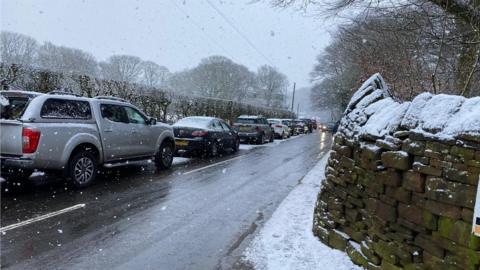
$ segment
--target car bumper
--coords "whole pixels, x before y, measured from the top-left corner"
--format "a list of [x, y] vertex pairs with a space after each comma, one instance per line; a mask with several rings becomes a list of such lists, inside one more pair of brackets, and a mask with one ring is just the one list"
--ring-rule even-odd
[[207, 146], [207, 143], [205, 139], [201, 138], [200, 139], [196, 138], [191, 139], [189, 138], [175, 138], [175, 144], [176, 150], [185, 151], [187, 151], [206, 150]]
[[2, 156], [0, 159], [2, 169], [5, 168], [14, 168], [29, 169], [33, 169], [34, 167], [34, 162], [33, 160], [29, 158], [15, 157], [6, 157]]
[[256, 133], [251, 133], [239, 132], [238, 135], [241, 141], [256, 140], [259, 136], [259, 134], [255, 132]]

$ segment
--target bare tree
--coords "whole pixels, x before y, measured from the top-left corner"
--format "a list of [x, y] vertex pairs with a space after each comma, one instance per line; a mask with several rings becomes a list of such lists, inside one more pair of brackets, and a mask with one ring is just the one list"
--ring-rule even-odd
[[45, 42], [39, 49], [37, 61], [37, 64], [40, 68], [57, 72], [70, 73], [93, 76], [97, 75], [98, 65], [96, 59], [92, 55], [81, 50], [62, 46], [57, 46], [49, 42]]
[[257, 81], [257, 86], [263, 97], [265, 106], [284, 107], [286, 99], [286, 89], [288, 86], [288, 81], [286, 76], [278, 71], [276, 68], [266, 65], [259, 67], [256, 75]]
[[5, 31], [0, 32], [0, 47], [1, 57], [0, 61], [7, 65], [14, 64], [20, 66], [31, 66], [34, 64], [38, 48], [38, 44], [35, 39], [25, 35], [17, 33]]
[[134, 83], [139, 81], [142, 70], [142, 61], [139, 57], [127, 55], [114, 55], [109, 57], [106, 62], [101, 62], [100, 64], [101, 72], [104, 78], [117, 81]]
[[141, 83], [147, 86], [152, 88], [159, 87], [161, 88], [166, 86], [166, 82], [168, 78], [171, 74], [168, 68], [159, 65], [154, 62], [150, 61], [144, 61], [141, 65], [142, 70], [141, 79]]

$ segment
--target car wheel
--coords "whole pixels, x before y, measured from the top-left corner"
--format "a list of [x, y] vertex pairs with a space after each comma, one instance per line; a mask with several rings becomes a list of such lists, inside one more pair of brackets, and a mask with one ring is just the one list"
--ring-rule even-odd
[[282, 132], [281, 137], [282, 140], [286, 139], [286, 136], [284, 132]]
[[262, 133], [257, 139], [257, 144], [264, 144], [265, 142], [264, 134]]
[[168, 141], [164, 141], [161, 145], [158, 152], [155, 157], [155, 161], [157, 168], [162, 169], [167, 169], [171, 167], [173, 160], [174, 152], [174, 148], [172, 143]]
[[209, 150], [208, 151], [209, 156], [214, 157], [218, 155], [218, 144], [216, 142], [212, 142], [212, 143]]
[[233, 151], [234, 152], [238, 152], [239, 150], [240, 144], [240, 140], [238, 139], [236, 139], [234, 145], [233, 149], [232, 147]]
[[269, 140], [270, 143], [274, 141], [275, 134], [272, 132], [270, 137]]
[[81, 188], [86, 187], [90, 185], [95, 181], [98, 171], [98, 163], [97, 159], [93, 153], [89, 151], [84, 150], [75, 154], [70, 158], [67, 169], [67, 176], [71, 183], [77, 188]]

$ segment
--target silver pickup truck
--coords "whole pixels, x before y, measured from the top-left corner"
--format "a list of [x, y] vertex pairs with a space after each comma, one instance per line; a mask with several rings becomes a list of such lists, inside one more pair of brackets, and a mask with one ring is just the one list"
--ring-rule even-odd
[[95, 179], [100, 166], [111, 167], [125, 165], [132, 161], [145, 160], [154, 160], [158, 168], [165, 169], [171, 167], [175, 145], [172, 127], [166, 124], [157, 123], [156, 119], [148, 117], [136, 107], [123, 100], [110, 97], [101, 97], [91, 98], [79, 97], [59, 92], [52, 92], [48, 94], [23, 91], [0, 91], [1, 118], [0, 123], [0, 155], [2, 171], [6, 172], [14, 170], [24, 171], [29, 173], [36, 169], [44, 171], [61, 171], [75, 187], [84, 187], [92, 183]]

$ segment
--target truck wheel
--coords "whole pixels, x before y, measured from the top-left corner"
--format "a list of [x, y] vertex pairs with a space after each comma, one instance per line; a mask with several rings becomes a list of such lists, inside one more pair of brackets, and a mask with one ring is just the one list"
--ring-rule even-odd
[[93, 183], [97, 175], [98, 165], [97, 159], [93, 153], [89, 151], [83, 150], [76, 153], [70, 158], [68, 166], [67, 177], [76, 188], [81, 188], [86, 187]]
[[162, 169], [167, 169], [171, 167], [173, 160], [174, 150], [173, 146], [171, 142], [166, 141], [161, 144], [161, 145], [159, 150], [155, 158], [155, 161], [157, 168]]

